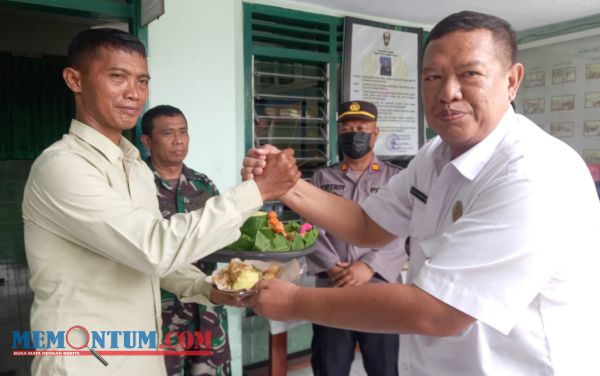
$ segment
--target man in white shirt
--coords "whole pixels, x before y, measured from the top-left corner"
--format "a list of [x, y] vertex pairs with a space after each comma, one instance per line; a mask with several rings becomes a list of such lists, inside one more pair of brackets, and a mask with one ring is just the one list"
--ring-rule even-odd
[[[433, 28], [425, 47], [422, 72], [422, 94], [428, 125], [439, 134], [419, 151], [409, 165], [361, 206], [326, 193], [300, 181], [283, 199], [284, 203], [309, 220], [353, 244], [375, 246], [410, 236], [410, 263], [407, 284], [366, 285], [339, 289], [307, 289], [276, 281], [258, 284], [259, 293], [247, 302], [256, 312], [278, 320], [305, 319], [324, 325], [368, 331], [402, 333], [400, 375], [585, 375], [600, 374], [593, 350], [599, 334], [594, 269], [599, 264], [597, 234], [600, 229], [600, 208], [589, 173], [577, 152], [547, 134], [526, 118], [515, 114], [510, 106], [523, 76], [523, 66], [516, 61], [516, 35], [508, 23], [496, 17], [469, 11], [450, 15]], [[245, 160], [244, 177], [249, 178], [261, 172], [252, 167], [265, 165], [255, 158], [269, 151], [253, 149]]]

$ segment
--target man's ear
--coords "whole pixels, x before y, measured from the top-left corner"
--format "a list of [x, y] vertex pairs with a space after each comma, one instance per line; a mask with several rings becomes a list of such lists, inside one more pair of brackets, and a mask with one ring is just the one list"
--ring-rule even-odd
[[141, 140], [143, 144], [148, 152], [149, 153], [151, 153], [151, 145], [150, 147], [151, 142], [150, 138], [148, 135], [142, 134], [141, 136]]
[[63, 70], [63, 78], [65, 82], [69, 89], [75, 93], [81, 92], [81, 72], [71, 67], [68, 67]]
[[512, 102], [515, 98], [521, 82], [523, 78], [524, 74], [524, 68], [522, 64], [516, 62], [510, 69], [508, 73], [508, 96], [509, 102]]
[[378, 137], [380, 131], [379, 127], [375, 126], [372, 132], [371, 141], [372, 144], [371, 147], [374, 147], [376, 141]]

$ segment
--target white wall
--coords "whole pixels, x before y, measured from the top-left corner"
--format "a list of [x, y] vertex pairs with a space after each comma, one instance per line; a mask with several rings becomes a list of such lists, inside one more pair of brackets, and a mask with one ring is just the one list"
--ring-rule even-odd
[[190, 151], [185, 162], [188, 166], [208, 175], [222, 191], [240, 181], [239, 172], [244, 152], [243, 97], [243, 51], [242, 28], [242, 0], [165, 0], [165, 14], [148, 26], [148, 54], [151, 79], [149, 105], [170, 104], [181, 109], [188, 120], [190, 136]]
[[[205, 174], [214, 181], [221, 192], [240, 181], [239, 172], [244, 153], [243, 94], [243, 51], [242, 28], [242, 0], [165, 0], [165, 14], [148, 25], [148, 55], [151, 80], [148, 107], [163, 104], [169, 104], [180, 108], [187, 117], [190, 136], [190, 150], [185, 162], [190, 167]], [[231, 350], [233, 375], [238, 376], [242, 375], [241, 314], [240, 309], [229, 309], [229, 338]]]

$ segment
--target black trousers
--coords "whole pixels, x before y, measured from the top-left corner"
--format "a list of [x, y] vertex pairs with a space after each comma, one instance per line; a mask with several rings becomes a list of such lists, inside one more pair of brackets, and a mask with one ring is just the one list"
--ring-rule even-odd
[[311, 364], [315, 376], [349, 376], [351, 364], [354, 359], [355, 346], [358, 342], [361, 353], [366, 374], [370, 376], [398, 376], [399, 336], [395, 334], [366, 333], [327, 327], [313, 324], [313, 336], [311, 346], [312, 355]]

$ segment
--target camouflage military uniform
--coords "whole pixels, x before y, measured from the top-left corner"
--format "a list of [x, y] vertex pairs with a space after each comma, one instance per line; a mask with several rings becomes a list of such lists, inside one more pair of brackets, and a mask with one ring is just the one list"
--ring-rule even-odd
[[[189, 376], [212, 375], [231, 375], [231, 357], [227, 333], [227, 317], [225, 308], [221, 306], [210, 307], [191, 303], [181, 303], [174, 295], [161, 289], [163, 334], [169, 331], [211, 331], [213, 356], [166, 356], [165, 360], [168, 376], [182, 375]], [[175, 213], [188, 212], [203, 207], [209, 198], [219, 193], [213, 182], [205, 175], [197, 172], [183, 165], [182, 173], [177, 181], [162, 180], [154, 169], [148, 158], [147, 162], [154, 173], [158, 194], [159, 206], [163, 217], [168, 219]], [[216, 265], [211, 263], [200, 260], [194, 264], [207, 274], [211, 274]], [[179, 350], [184, 350], [179, 346], [175, 346]]]

